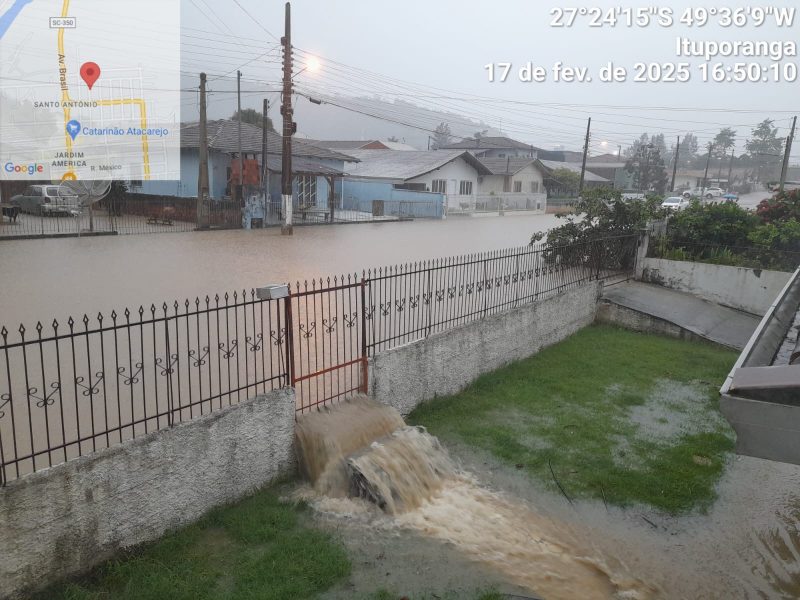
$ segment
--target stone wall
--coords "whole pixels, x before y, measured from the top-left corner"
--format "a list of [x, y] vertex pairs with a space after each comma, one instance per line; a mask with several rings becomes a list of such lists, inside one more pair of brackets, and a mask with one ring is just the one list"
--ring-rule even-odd
[[592, 282], [566, 292], [560, 295], [486, 318], [377, 355], [370, 362], [370, 394], [378, 400], [394, 407], [405, 416], [421, 403], [436, 397], [457, 393], [481, 375], [497, 369], [511, 362], [529, 357], [543, 348], [561, 341], [594, 321], [602, 283]]
[[293, 445], [295, 410], [294, 391], [280, 390], [180, 425], [26, 476], [0, 489], [0, 598], [15, 597], [59, 579], [83, 572], [113, 555], [116, 551], [159, 538], [166, 532], [195, 521], [212, 508], [233, 502], [295, 469]]

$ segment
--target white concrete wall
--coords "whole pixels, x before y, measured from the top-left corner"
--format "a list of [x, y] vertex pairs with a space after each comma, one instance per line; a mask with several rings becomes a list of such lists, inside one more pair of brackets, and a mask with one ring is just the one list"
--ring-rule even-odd
[[642, 281], [693, 294], [713, 302], [757, 315], [763, 316], [789, 280], [791, 273], [717, 265], [695, 262], [645, 258], [642, 262]]
[[543, 173], [532, 163], [517, 173], [509, 177], [509, 189], [505, 191], [504, 187], [505, 175], [494, 175], [484, 176], [480, 184], [478, 191], [479, 194], [500, 194], [504, 192], [514, 192], [514, 182], [519, 180], [522, 184], [522, 193], [531, 194], [531, 182], [536, 182], [540, 185], [538, 193], [545, 193]]
[[591, 282], [566, 292], [555, 297], [504, 312], [377, 355], [370, 362], [370, 394], [377, 400], [395, 407], [404, 417], [423, 401], [459, 392], [480, 376], [515, 361], [529, 357], [543, 348], [561, 341], [594, 321], [601, 289], [601, 283]]
[[56, 580], [83, 572], [113, 555], [116, 551], [159, 538], [166, 531], [191, 523], [213, 508], [237, 500], [296, 468], [293, 449], [295, 402], [293, 390], [280, 390], [195, 420], [10, 482], [0, 493], [0, 598], [19, 596], [25, 591], [43, 587]]

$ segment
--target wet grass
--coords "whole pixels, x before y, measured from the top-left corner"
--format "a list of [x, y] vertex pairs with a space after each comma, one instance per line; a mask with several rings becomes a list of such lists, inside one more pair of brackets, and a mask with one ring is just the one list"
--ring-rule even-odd
[[350, 563], [343, 548], [328, 535], [304, 525], [303, 513], [308, 508], [282, 503], [274, 491], [265, 490], [239, 503], [213, 511], [199, 522], [169, 535], [156, 542], [137, 549], [103, 565], [81, 580], [54, 587], [39, 595], [38, 600], [164, 600], [216, 600], [275, 600], [312, 598], [350, 574]]
[[593, 498], [617, 505], [645, 504], [672, 514], [708, 509], [716, 499], [715, 488], [733, 448], [733, 433], [718, 411], [718, 390], [736, 358], [736, 353], [711, 345], [637, 333], [606, 326], [592, 326], [533, 357], [482, 377], [460, 394], [423, 404], [410, 417], [409, 422], [426, 426], [432, 434], [479, 447], [536, 478], [555, 491], [573, 497]]

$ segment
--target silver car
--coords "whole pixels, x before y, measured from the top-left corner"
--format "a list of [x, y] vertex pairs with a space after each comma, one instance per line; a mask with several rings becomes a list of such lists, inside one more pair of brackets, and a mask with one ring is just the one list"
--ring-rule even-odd
[[65, 195], [60, 191], [60, 187], [56, 185], [31, 185], [21, 194], [11, 197], [11, 204], [18, 206], [22, 212], [34, 215], [41, 215], [45, 216], [58, 215], [76, 216], [80, 214], [80, 206], [76, 196]]
[[690, 200], [679, 196], [671, 197], [664, 200], [661, 205], [661, 208], [672, 210], [682, 210], [690, 205]]

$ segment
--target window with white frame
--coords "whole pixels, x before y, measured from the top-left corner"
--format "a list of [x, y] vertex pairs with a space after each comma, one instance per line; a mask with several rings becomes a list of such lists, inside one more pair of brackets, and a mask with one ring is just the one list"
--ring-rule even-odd
[[522, 191], [522, 181], [514, 181], [514, 184], [513, 189], [514, 193], [521, 193]]
[[317, 199], [317, 179], [315, 176], [303, 175], [297, 177], [298, 202], [300, 206], [315, 206]]
[[537, 181], [532, 181], [531, 183], [530, 181], [531, 187], [531, 193], [539, 193], [539, 182]]
[[442, 179], [434, 179], [431, 184], [431, 191], [434, 193], [438, 193], [445, 194], [447, 186], [447, 181]]
[[473, 181], [462, 180], [460, 181], [459, 194], [462, 195], [472, 195], [473, 191]]

